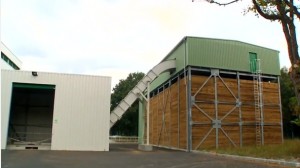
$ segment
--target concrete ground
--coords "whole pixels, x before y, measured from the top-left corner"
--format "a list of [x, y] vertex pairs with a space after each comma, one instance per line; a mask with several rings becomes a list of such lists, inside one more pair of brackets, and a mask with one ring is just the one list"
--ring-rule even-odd
[[240, 168], [238, 167], [247, 168], [269, 168], [277, 166], [243, 161], [230, 159], [222, 157], [208, 155], [195, 153], [189, 153], [180, 151], [168, 150], [159, 148], [155, 148], [152, 152], [137, 151], [138, 145], [122, 145], [110, 144], [110, 152], [88, 152], [54, 151], [28, 150], [1, 150], [1, 167], [4, 168], [78, 168], [118, 168], [116, 167], [125, 168], [147, 168], [151, 167], [156, 168], [198, 168], [202, 167], [209, 168]]

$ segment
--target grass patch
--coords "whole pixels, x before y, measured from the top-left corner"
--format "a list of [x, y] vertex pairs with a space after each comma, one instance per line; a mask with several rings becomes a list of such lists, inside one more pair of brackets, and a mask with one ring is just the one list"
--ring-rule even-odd
[[215, 150], [211, 150], [211, 151], [224, 154], [229, 154], [233, 155], [246, 156], [256, 157], [260, 158], [277, 159], [291, 160], [300, 162], [300, 140], [298, 139], [295, 139], [291, 140], [285, 140], [283, 144], [273, 145], [267, 145], [259, 147], [253, 146], [247, 146], [240, 148], [229, 147], [227, 148], [222, 148]]

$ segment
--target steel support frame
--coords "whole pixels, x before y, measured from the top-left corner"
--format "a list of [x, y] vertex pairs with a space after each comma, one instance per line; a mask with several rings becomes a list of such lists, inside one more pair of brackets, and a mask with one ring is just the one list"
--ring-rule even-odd
[[240, 85], [240, 74], [241, 73], [237, 72], [237, 77], [238, 93], [238, 100], [240, 104], [239, 107], [239, 130], [240, 138], [239, 136], [240, 140], [240, 147], [244, 146], [243, 145], [243, 127], [242, 112], [241, 105], [241, 101], [240, 101], [241, 99], [240, 88], [241, 90]]
[[145, 99], [147, 102], [147, 137], [146, 144], [149, 145], [149, 141], [150, 137], [149, 136], [150, 130], [149, 126], [150, 128], [150, 122], [149, 124], [150, 118], [149, 119], [150, 115], [150, 81], [148, 81], [147, 86], [147, 99]]
[[[139, 95], [139, 99], [138, 100], [144, 104], [143, 101], [147, 102], [146, 103], [146, 115], [144, 112], [144, 116], [145, 115], [147, 120], [146, 123], [146, 145], [149, 145], [150, 141], [150, 135], [149, 137], [150, 129], [150, 122], [149, 124], [150, 120], [150, 81], [148, 81], [147, 84], [147, 97], [145, 97], [145, 96], [142, 92], [136, 93]], [[145, 143], [144, 136], [143, 137], [142, 143], [144, 144]], [[125, 100], [124, 102], [128, 104]], [[145, 131], [144, 129], [143, 133]], [[145, 127], [145, 122], [144, 125]]]
[[[218, 86], [217, 75], [219, 75], [219, 71], [217, 72], [213, 72], [213, 71], [212, 69], [212, 73], [215, 73], [213, 74], [214, 80], [214, 98], [215, 104], [214, 102], [215, 107], [214, 105], [215, 109], [215, 121], [218, 121]], [[215, 140], [216, 149], [220, 148], [219, 147], [219, 127], [217, 126], [215, 126], [216, 142]], [[221, 125], [220, 126], [221, 128]]]
[[187, 146], [188, 144], [187, 150], [190, 152], [192, 149], [192, 103], [191, 86], [191, 67], [188, 67], [188, 72], [187, 79], [188, 77], [187, 88], [187, 105], [188, 109], [187, 114], [187, 129], [188, 129], [187, 131], [188, 137]]
[[[187, 67], [186, 71], [179, 73], [174, 77], [168, 81], [168, 82], [177, 78], [177, 89], [178, 93], [177, 97], [178, 101], [177, 109], [178, 117], [177, 119], [178, 123], [178, 136], [177, 147], [180, 148], [180, 134], [181, 136], [180, 129], [180, 92], [183, 88], [180, 87], [180, 81], [181, 77], [180, 76], [184, 73], [188, 80], [186, 80], [186, 86], [185, 88], [187, 92], [187, 108], [188, 106], [187, 113], [187, 128], [188, 126], [187, 133], [187, 138], [188, 142], [187, 147], [187, 151], [189, 151], [193, 150], [192, 147], [192, 125], [202, 124], [206, 124], [204, 123], [199, 123], [192, 121], [192, 108], [194, 104], [192, 104], [198, 101], [192, 102], [193, 98], [191, 94], [191, 72], [193, 71], [204, 72], [211, 72], [211, 70], [210, 69], [190, 67]], [[239, 105], [235, 106], [238, 108], [239, 116], [239, 122], [233, 123], [222, 123], [222, 125], [239, 125], [240, 143], [240, 147], [244, 146], [243, 145], [243, 126], [248, 126], [253, 125], [253, 123], [247, 122], [243, 122], [242, 117], [241, 101], [240, 88], [241, 83], [240, 85], [241, 76], [251, 77], [255, 76], [254, 75], [250, 73], [238, 72], [219, 70], [219, 73], [222, 74], [236, 75], [237, 82], [238, 86], [238, 94], [236, 98], [237, 100], [237, 105], [239, 102]], [[280, 95], [280, 81], [278, 76], [273, 76], [261, 75], [261, 77], [265, 79], [276, 80], [278, 81], [279, 89], [279, 93]], [[208, 136], [211, 132], [213, 128], [212, 129], [208, 131], [207, 135], [202, 139], [195, 149], [198, 149]], [[281, 125], [281, 130], [283, 135], [282, 121], [281, 117], [281, 123], [262, 123], [265, 125]], [[279, 95], [280, 104], [279, 103], [281, 116], [282, 117], [281, 100]], [[234, 103], [226, 102], [217, 102], [220, 104], [232, 104]], [[164, 89], [164, 85], [158, 88], [159, 89]], [[209, 101], [201, 101], [204, 103], [209, 103]], [[270, 104], [270, 106], [274, 106], [276, 104]], [[210, 103], [215, 103], [216, 101], [212, 102]], [[244, 102], [243, 105], [247, 105]], [[227, 137], [228, 135], [223, 134]], [[282, 138], [283, 140], [283, 136], [282, 134]], [[233, 140], [228, 139], [231, 141]], [[247, 104], [250, 105], [252, 104]]]
[[[212, 121], [212, 123], [215, 123], [212, 128], [211, 128], [200, 142], [195, 149], [196, 151], [206, 139], [215, 127], [216, 131], [216, 148], [220, 147], [219, 146], [219, 141], [218, 143], [219, 135], [219, 128], [223, 133], [234, 146], [237, 146], [225, 131], [221, 126], [221, 125], [221, 121], [234, 111], [238, 106], [239, 108], [239, 113], [241, 113], [241, 109], [240, 104], [241, 106], [240, 99], [240, 95], [236, 96], [227, 85], [223, 79], [221, 78], [219, 69], [214, 69], [210, 70], [204, 69], [200, 69], [190, 68], [190, 70], [206, 72], [211, 72], [211, 74], [206, 80], [200, 87], [193, 96], [192, 95], [189, 102], [191, 102], [190, 108], [192, 108], [192, 106], [194, 106], [203, 114]], [[195, 102], [199, 102], [200, 101], [195, 101], [194, 99], [201, 90], [212, 77], [214, 78], [214, 101], [210, 103], [213, 103], [215, 107], [215, 120], [213, 119], [208, 115], [207, 115], [205, 111], [195, 104]], [[218, 85], [217, 81], [218, 77], [224, 85], [229, 91], [232, 96], [236, 99], [236, 103], [223, 102], [221, 103], [218, 100]], [[218, 117], [218, 104], [230, 104], [235, 105], [232, 109], [228, 112], [219, 120]], [[191, 125], [191, 129], [193, 124], [197, 125], [202, 123], [198, 123], [191, 120], [189, 125]], [[233, 74], [238, 75], [238, 73], [234, 73], [230, 72], [230, 74]], [[237, 122], [239, 123], [234, 123], [240, 125], [241, 125], [241, 122]], [[222, 125], [226, 125], [228, 124], [224, 123]], [[209, 101], [202, 101], [205, 102], [211, 102]], [[211, 123], [209, 124], [206, 125], [211, 125]], [[189, 115], [192, 116], [192, 114]], [[240, 119], [241, 121], [241, 116]]]
[[181, 108], [180, 103], [180, 75], [178, 75], [177, 78], [178, 79], [177, 84], [177, 93], [178, 93], [177, 97], [178, 101], [177, 106], [177, 112], [178, 116], [177, 120], [178, 124], [178, 134], [177, 147], [180, 148], [180, 106]]
[[[255, 75], [251, 73], [241, 72], [237, 71], [237, 72], [222, 70], [219, 70], [220, 75], [221, 74], [236, 75], [243, 76], [252, 77]], [[206, 72], [211, 72], [211, 70], [210, 69], [200, 68], [191, 67], [191, 71]], [[263, 75], [262, 73], [261, 77], [266, 79], [270, 79], [277, 80], [278, 78], [277, 76]]]

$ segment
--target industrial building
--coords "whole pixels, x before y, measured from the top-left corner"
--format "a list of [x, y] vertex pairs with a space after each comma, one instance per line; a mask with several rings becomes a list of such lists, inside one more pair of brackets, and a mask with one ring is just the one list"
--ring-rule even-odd
[[76, 75], [56, 73], [22, 71], [6, 70], [2, 70], [1, 75], [1, 149], [35, 149], [58, 150], [95, 151], [109, 151], [109, 117], [110, 105], [111, 83], [111, 78], [109, 77], [82, 75]]
[[149, 94], [150, 101], [148, 119], [147, 116], [147, 103], [146, 98], [140, 101], [139, 120], [139, 131], [140, 143], [146, 143], [148, 129], [148, 140], [150, 145], [185, 150], [187, 151], [211, 148], [228, 147], [228, 146], [239, 147], [250, 145], [256, 145], [275, 144], [282, 143], [283, 139], [279, 76], [280, 75], [279, 52], [275, 50], [238, 41], [193, 37], [185, 37], [179, 43], [161, 62], [171, 61], [175, 61], [175, 68], [167, 67], [168, 71], [162, 73], [150, 83]]
[[109, 151], [109, 130], [122, 116], [131, 105], [138, 99], [139, 103], [139, 144], [144, 144], [188, 151], [201, 149], [225, 147], [229, 146], [238, 147], [253, 145], [277, 144], [283, 142], [282, 117], [280, 94], [280, 80], [279, 51], [238, 41], [193, 37], [184, 37], [160, 63], [152, 68], [144, 77], [110, 113], [111, 78], [107, 77], [24, 71], [2, 70], [1, 92], [1, 149], [27, 148], [59, 150], [98, 151]]

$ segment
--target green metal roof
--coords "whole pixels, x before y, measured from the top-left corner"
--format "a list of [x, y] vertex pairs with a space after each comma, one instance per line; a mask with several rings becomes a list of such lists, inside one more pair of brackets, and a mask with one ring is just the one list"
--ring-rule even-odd
[[[280, 75], [279, 51], [255, 45], [243, 42], [232, 40], [217, 39], [197, 37], [184, 37], [166, 57], [161, 61], [172, 59], [176, 59], [176, 70], [175, 74], [183, 69], [187, 66], [203, 67], [210, 68], [215, 68], [219, 69], [251, 73], [249, 54], [254, 52], [257, 56], [257, 58], [261, 60], [261, 73], [269, 75]], [[168, 71], [159, 76], [156, 80], [151, 83], [151, 88], [155, 88], [170, 78], [171, 76]]]

